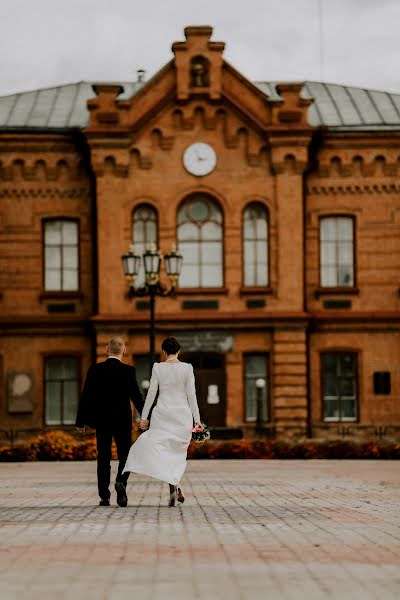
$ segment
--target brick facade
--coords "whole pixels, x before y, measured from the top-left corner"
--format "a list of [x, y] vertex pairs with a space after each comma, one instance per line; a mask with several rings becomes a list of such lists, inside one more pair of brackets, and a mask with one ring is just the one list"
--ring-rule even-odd
[[[46, 356], [76, 356], [82, 377], [92, 359], [102, 359], [109, 336], [122, 333], [128, 344], [128, 362], [148, 352], [148, 310], [139, 310], [136, 301], [129, 298], [119, 259], [132, 241], [132, 215], [135, 208], [145, 203], [158, 210], [158, 245], [165, 254], [176, 239], [176, 214], [183, 201], [193, 193], [207, 194], [223, 213], [224, 282], [220, 289], [179, 289], [176, 298], [157, 299], [157, 347], [166, 334], [203, 331], [233, 334], [233, 347], [225, 352], [226, 404], [225, 426], [239, 428], [251, 436], [255, 423], [245, 423], [244, 357], [254, 352], [268, 355], [269, 421], [264, 425], [269, 436], [366, 436], [395, 437], [400, 429], [399, 385], [400, 334], [399, 291], [400, 244], [399, 132], [339, 132], [309, 126], [306, 116], [311, 100], [302, 99], [299, 84], [280, 85], [281, 102], [272, 101], [222, 59], [224, 44], [210, 41], [210, 28], [188, 28], [186, 41], [173, 44], [174, 58], [132, 98], [119, 101], [120, 85], [97, 85], [89, 103], [90, 119], [87, 128], [59, 132], [28, 130], [0, 132], [0, 286], [1, 330], [0, 343], [2, 390], [0, 414], [3, 433], [46, 428], [44, 413], [44, 361]], [[59, 217], [75, 219], [79, 224], [79, 289], [72, 292], [45, 292], [43, 282], [43, 222]], [[355, 220], [355, 284], [350, 288], [322, 288], [319, 276], [319, 220], [326, 215], [349, 215]], [[357, 357], [357, 416], [352, 422], [324, 421], [321, 384], [321, 355], [328, 350], [353, 352]], [[264, 288], [248, 288], [243, 283], [242, 221], [245, 207], [256, 200], [268, 210], [269, 238], [269, 285]], [[218, 156], [217, 168], [203, 178], [187, 173], [181, 161], [184, 150], [196, 140], [210, 144]], [[31, 412], [9, 414], [8, 377], [15, 372], [33, 373], [34, 398]], [[200, 54], [208, 60], [208, 80], [204, 86], [191, 86], [191, 59]], [[391, 390], [389, 395], [375, 395], [371, 380], [375, 371], [391, 372]], [[218, 300], [218, 309], [183, 309], [184, 300]], [[327, 301], [351, 301], [347, 308], [326, 308]], [[261, 300], [257, 309], [248, 301]]]

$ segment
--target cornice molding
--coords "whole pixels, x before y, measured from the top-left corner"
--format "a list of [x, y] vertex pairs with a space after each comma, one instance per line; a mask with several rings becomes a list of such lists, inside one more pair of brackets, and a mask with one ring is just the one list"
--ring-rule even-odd
[[90, 196], [90, 192], [88, 188], [73, 188], [69, 189], [49, 188], [29, 188], [25, 187], [17, 188], [0, 188], [0, 198], [47, 198], [70, 199], [82, 199]]
[[366, 195], [381, 194], [398, 194], [400, 191], [400, 183], [387, 182], [389, 183], [358, 185], [360, 184], [338, 185], [306, 185], [306, 193], [310, 195], [358, 195], [362, 194]]

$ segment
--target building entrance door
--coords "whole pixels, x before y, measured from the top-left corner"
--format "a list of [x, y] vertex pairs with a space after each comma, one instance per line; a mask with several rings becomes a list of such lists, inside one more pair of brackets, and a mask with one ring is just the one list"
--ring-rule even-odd
[[182, 358], [185, 362], [189, 362], [193, 365], [196, 382], [196, 391], [201, 418], [209, 427], [224, 427], [226, 423], [226, 384], [225, 357], [223, 354], [201, 353], [198, 352], [194, 353], [185, 353]]

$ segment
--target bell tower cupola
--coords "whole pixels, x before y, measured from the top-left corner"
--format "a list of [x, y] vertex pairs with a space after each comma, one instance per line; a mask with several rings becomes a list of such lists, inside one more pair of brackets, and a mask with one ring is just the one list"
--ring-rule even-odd
[[220, 99], [222, 84], [222, 55], [225, 44], [221, 42], [209, 41], [213, 31], [211, 26], [189, 26], [184, 29], [186, 41], [182, 42], [176, 42], [171, 46], [175, 56], [175, 62], [177, 86], [177, 99], [181, 101], [188, 100], [191, 95], [206, 95], [215, 100]]

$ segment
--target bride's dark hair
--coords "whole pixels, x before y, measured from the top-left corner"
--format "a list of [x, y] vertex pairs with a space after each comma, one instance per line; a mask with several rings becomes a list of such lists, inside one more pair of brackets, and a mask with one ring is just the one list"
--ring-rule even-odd
[[167, 337], [162, 343], [162, 350], [168, 354], [168, 355], [175, 354], [181, 349], [181, 346], [177, 339], [173, 337]]

